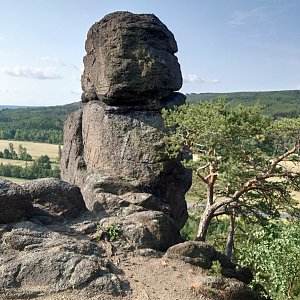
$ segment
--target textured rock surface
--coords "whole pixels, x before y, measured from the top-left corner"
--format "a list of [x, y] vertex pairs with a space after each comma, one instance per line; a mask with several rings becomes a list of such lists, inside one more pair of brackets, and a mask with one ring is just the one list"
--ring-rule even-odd
[[88, 237], [75, 232], [70, 228], [62, 226], [58, 227], [48, 227], [40, 226], [30, 222], [20, 222], [15, 225], [2, 228], [0, 246], [0, 272], [2, 275], [0, 278], [0, 296], [5, 295], [14, 299], [19, 298], [30, 298], [34, 296], [69, 290], [77, 290], [86, 295], [97, 295], [100, 293], [110, 294], [116, 296], [122, 294], [122, 281], [110, 271], [110, 262], [104, 258], [105, 252], [99, 244], [92, 241]]
[[83, 91], [82, 98], [83, 102], [99, 99], [111, 104], [134, 102], [147, 102], [154, 98], [159, 99], [167, 96], [173, 91], [180, 90], [182, 83], [182, 78], [179, 64], [175, 55], [177, 51], [177, 45], [173, 35], [167, 28], [158, 18], [151, 14], [135, 14], [127, 12], [115, 12], [104, 17], [101, 21], [94, 24], [91, 28], [88, 33], [86, 44], [86, 55], [84, 59], [84, 72], [82, 78], [82, 87]]
[[138, 249], [143, 248], [149, 248], [161, 251], [166, 251], [170, 246], [180, 242], [179, 233], [172, 219], [164, 213], [156, 211], [144, 211], [140, 212], [136, 212], [124, 217], [113, 217], [105, 218], [100, 221], [100, 227], [105, 228], [109, 228], [110, 225], [119, 225], [120, 229], [116, 243], [116, 245], [120, 248], [132, 250], [136, 248]]
[[224, 276], [237, 279], [245, 283], [249, 284], [253, 280], [253, 276], [251, 271], [247, 268], [242, 268], [232, 262], [223, 254], [217, 251], [211, 246], [204, 242], [192, 241], [187, 241], [189, 242], [180, 243], [169, 248], [165, 254], [165, 257], [175, 259], [179, 259], [191, 264], [205, 269], [209, 269], [212, 267], [213, 261], [218, 261], [221, 266], [221, 272]]
[[0, 179], [0, 224], [13, 222], [18, 221], [24, 219], [33, 215], [33, 208], [30, 195], [28, 191], [20, 186], [9, 181], [4, 179]]
[[[159, 109], [139, 110], [132, 106], [112, 107], [98, 101], [88, 102], [80, 111], [72, 114], [65, 124], [65, 137], [62, 164], [62, 179], [76, 185], [80, 186], [88, 209], [93, 210], [98, 213], [102, 211], [110, 213], [119, 208], [119, 203], [126, 201], [127, 193], [148, 193], [157, 198], [157, 204], [153, 203], [153, 207], [146, 207], [150, 209], [159, 210], [168, 206], [172, 217], [181, 229], [187, 218], [187, 211], [184, 196], [191, 183], [191, 173], [182, 167], [178, 160], [169, 160], [165, 153], [164, 145], [162, 140], [164, 130], [162, 117]], [[184, 99], [180, 94], [174, 94], [174, 97], [167, 99], [167, 103], [171, 106], [175, 103], [183, 103]]]
[[[182, 81], [180, 67], [174, 54], [177, 50], [176, 42], [172, 33], [153, 15], [139, 15], [126, 12], [116, 12], [106, 16], [99, 22], [93, 25], [89, 31], [86, 43], [87, 54], [84, 59], [84, 72], [82, 76], [82, 85], [83, 91], [82, 100], [84, 104], [81, 109], [70, 115], [64, 126], [64, 143], [61, 167], [61, 176], [63, 180], [80, 187], [87, 208], [102, 217], [123, 217], [144, 211], [159, 211], [163, 213], [163, 218], [159, 217], [152, 221], [168, 223], [168, 230], [177, 236], [168, 237], [165, 242], [158, 236], [161, 245], [153, 244], [154, 249], [164, 249], [179, 238], [179, 231], [187, 220], [187, 208], [184, 196], [191, 184], [191, 171], [186, 170], [178, 160], [167, 158], [164, 140], [165, 128], [161, 112], [163, 108], [171, 109], [185, 103], [185, 96], [174, 91], [181, 87]], [[141, 247], [141, 242], [133, 242], [136, 246]], [[144, 247], [150, 247], [147, 240]], [[157, 236], [162, 235], [156, 230]], [[149, 227], [150, 222], [146, 222]]]
[[257, 300], [262, 299], [253, 293], [253, 291], [245, 284], [237, 280], [222, 277], [208, 276], [201, 278], [199, 284], [196, 288], [195, 291], [203, 295], [208, 297], [204, 299], [228, 300]]
[[35, 207], [47, 212], [51, 215], [56, 216], [60, 216], [66, 218], [74, 218], [78, 216], [83, 212], [86, 211], [86, 206], [79, 188], [75, 186], [61, 180], [52, 178], [47, 178], [43, 179], [38, 179], [29, 181], [22, 186], [29, 191], [31, 197]]

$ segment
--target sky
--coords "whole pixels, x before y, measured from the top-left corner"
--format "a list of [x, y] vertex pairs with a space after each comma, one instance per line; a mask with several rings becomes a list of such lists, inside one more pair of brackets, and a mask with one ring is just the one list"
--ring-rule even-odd
[[116, 11], [129, 11], [135, 13], [153, 13], [173, 32], [179, 48], [177, 55], [184, 79], [181, 93], [253, 91], [300, 89], [300, 0], [90, 0], [0, 0], [0, 105], [59, 105], [80, 101], [81, 89], [80, 79], [83, 69], [82, 59], [85, 54], [84, 46], [88, 29], [107, 14]]

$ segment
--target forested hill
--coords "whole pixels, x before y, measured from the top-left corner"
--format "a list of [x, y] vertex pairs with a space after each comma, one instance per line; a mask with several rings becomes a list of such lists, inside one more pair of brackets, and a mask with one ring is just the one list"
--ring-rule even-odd
[[[45, 107], [16, 107], [6, 108], [0, 107], [0, 139], [24, 141], [34, 141], [58, 144], [63, 144], [63, 125], [64, 121], [71, 112], [79, 108], [80, 103], [66, 104], [68, 105]], [[234, 105], [238, 104], [249, 105], [259, 102], [264, 108], [264, 112], [275, 117], [295, 117], [300, 115], [300, 90], [291, 90], [289, 91], [253, 92], [219, 93], [203, 93], [197, 94], [195, 93], [187, 94], [187, 102], [194, 103], [201, 101], [216, 100], [221, 97], [225, 97]]]
[[63, 125], [64, 121], [69, 114], [71, 112], [78, 109], [81, 103], [74, 103], [61, 106], [40, 107], [12, 108], [0, 109], [0, 139], [24, 141], [34, 141], [58, 144], [62, 144], [63, 140]]
[[277, 118], [280, 117], [295, 117], [300, 115], [300, 90], [288, 90], [286, 91], [279, 91], [257, 92], [245, 92], [223, 93], [201, 93], [197, 94], [195, 93], [187, 94], [187, 102], [191, 103], [195, 103], [201, 101], [216, 100], [222, 97], [227, 98], [232, 104], [236, 104], [251, 105], [259, 102], [263, 107], [264, 112]]

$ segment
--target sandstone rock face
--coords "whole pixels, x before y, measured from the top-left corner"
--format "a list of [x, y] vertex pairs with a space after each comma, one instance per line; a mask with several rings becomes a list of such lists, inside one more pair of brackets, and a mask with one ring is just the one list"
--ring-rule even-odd
[[99, 243], [93, 241], [86, 236], [81, 235], [71, 230], [71, 228], [60, 225], [59, 230], [55, 227], [44, 227], [27, 221], [18, 223], [12, 226], [1, 228], [0, 253], [0, 271], [2, 275], [0, 278], [0, 296], [6, 296], [6, 299], [28, 299], [34, 298], [40, 295], [46, 295], [68, 290], [72, 290], [75, 295], [73, 299], [76, 299], [76, 293], [84, 295], [86, 300], [92, 296], [107, 294], [113, 296], [117, 296], [123, 293], [124, 284], [121, 279], [110, 271], [110, 262], [105, 256], [105, 250], [101, 247]]
[[[136, 193], [138, 198], [140, 193], [152, 194], [158, 201], [147, 209], [161, 210], [162, 207], [168, 207], [172, 218], [176, 221], [179, 229], [183, 226], [187, 218], [187, 210], [184, 195], [189, 188], [191, 181], [191, 173], [182, 166], [178, 161], [169, 159], [166, 155], [163, 140], [164, 130], [163, 121], [160, 110], [136, 110], [131, 106], [113, 107], [99, 101], [93, 101], [86, 104], [81, 110], [70, 116], [65, 125], [65, 137], [62, 164], [62, 179], [73, 184], [80, 186], [88, 209], [98, 212], [103, 211], [110, 213], [119, 209], [121, 203], [125, 201], [128, 193]], [[174, 99], [180, 97], [182, 102], [183, 98], [179, 95], [174, 95]]]
[[151, 14], [135, 14], [127, 12], [115, 12], [104, 17], [101, 21], [94, 24], [89, 31], [86, 43], [86, 55], [84, 59], [84, 64], [85, 68], [82, 78], [82, 87], [83, 91], [82, 98], [83, 102], [99, 99], [111, 104], [119, 104], [133, 102], [147, 102], [153, 98], [159, 99], [168, 96], [173, 91], [180, 90], [182, 83], [182, 78], [179, 64], [175, 55], [177, 51], [177, 45], [173, 35], [167, 28], [158, 18]]
[[79, 188], [61, 180], [52, 178], [47, 178], [43, 179], [38, 179], [29, 181], [22, 185], [29, 191], [29, 192], [35, 207], [35, 208], [39, 208], [47, 212], [53, 216], [60, 216], [66, 218], [74, 218], [78, 216], [86, 210], [86, 206]]
[[196, 241], [187, 241], [189, 242], [180, 243], [169, 248], [165, 253], [165, 257], [175, 259], [179, 259], [191, 264], [197, 266], [201, 267], [205, 269], [209, 269], [212, 267], [213, 261], [218, 261], [221, 266], [221, 275], [231, 278], [235, 278], [247, 284], [249, 284], [254, 279], [252, 272], [247, 268], [240, 267], [240, 266], [235, 264], [223, 254], [217, 251], [211, 246], [204, 242]]
[[20, 186], [9, 181], [4, 179], [0, 179], [0, 224], [8, 223], [17, 221], [33, 216], [33, 208], [30, 195], [28, 191]]
[[[139, 242], [131, 241], [138, 248], [143, 248], [141, 241], [145, 241], [144, 249], [152, 244], [155, 249], [165, 249], [179, 240], [179, 231], [187, 220], [188, 215], [184, 196], [191, 184], [191, 173], [182, 166], [179, 159], [168, 159], [164, 142], [165, 128], [161, 112], [163, 108], [170, 109], [185, 103], [185, 96], [174, 91], [181, 87], [182, 79], [179, 64], [174, 54], [177, 50], [176, 42], [172, 33], [153, 15], [139, 15], [126, 12], [117, 12], [108, 15], [90, 28], [85, 46], [87, 53], [84, 59], [84, 72], [82, 76], [83, 104], [81, 109], [71, 114], [64, 126], [64, 143], [61, 167], [61, 176], [63, 180], [79, 186], [88, 209], [103, 217], [110, 218], [121, 217], [120, 222], [126, 227], [131, 214], [138, 214], [133, 219], [140, 225], [139, 219], [143, 212], [150, 211], [159, 212], [163, 214], [149, 213], [146, 221], [141, 224], [149, 229], [137, 232]], [[149, 242], [150, 222], [161, 224], [154, 230], [156, 237]], [[174, 237], [161, 238], [163, 227], [172, 233]]]

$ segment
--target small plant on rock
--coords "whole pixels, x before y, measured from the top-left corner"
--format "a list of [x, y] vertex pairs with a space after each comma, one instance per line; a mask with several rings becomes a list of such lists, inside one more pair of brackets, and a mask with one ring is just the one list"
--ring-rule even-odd
[[105, 240], [111, 242], [117, 240], [122, 232], [121, 225], [116, 223], [111, 223], [113, 224], [105, 225], [107, 226], [99, 225], [97, 227], [98, 236], [97, 239], [100, 240]]

